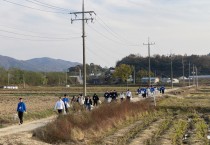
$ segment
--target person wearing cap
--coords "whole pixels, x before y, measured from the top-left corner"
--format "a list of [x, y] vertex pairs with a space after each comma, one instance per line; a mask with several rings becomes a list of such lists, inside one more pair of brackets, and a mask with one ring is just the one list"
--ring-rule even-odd
[[26, 113], [26, 106], [24, 102], [23, 103], [22, 98], [19, 98], [19, 102], [17, 106], [17, 109], [18, 115], [20, 122], [19, 120], [19, 125], [22, 124], [23, 124], [23, 115], [25, 111]]

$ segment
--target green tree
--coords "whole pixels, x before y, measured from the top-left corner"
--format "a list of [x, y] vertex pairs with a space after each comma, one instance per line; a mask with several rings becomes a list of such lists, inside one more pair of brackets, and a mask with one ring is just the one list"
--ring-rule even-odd
[[127, 80], [131, 74], [132, 73], [132, 69], [129, 65], [123, 64], [119, 65], [119, 66], [115, 68], [115, 72], [113, 74], [114, 77], [119, 78], [123, 81], [126, 82], [124, 81], [128, 81]]
[[146, 77], [148, 76], [148, 72], [144, 69], [142, 69], [137, 72], [137, 77], [140, 82], [141, 78]]
[[[142, 69], [138, 71], [137, 74], [137, 78], [139, 79], [136, 79], [140, 82], [143, 77], [148, 77], [149, 76], [148, 73], [149, 75], [148, 70]], [[150, 72], [150, 76], [153, 77], [154, 77], [154, 73], [152, 72]]]

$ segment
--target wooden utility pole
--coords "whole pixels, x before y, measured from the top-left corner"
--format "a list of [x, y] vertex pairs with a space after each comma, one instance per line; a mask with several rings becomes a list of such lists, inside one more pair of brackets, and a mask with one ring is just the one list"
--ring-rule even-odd
[[189, 78], [188, 82], [189, 80], [189, 87], [190, 85], [190, 73], [191, 75], [190, 70], [191, 72], [190, 67], [190, 61], [189, 63], [189, 75], [188, 80]]
[[171, 58], [171, 89], [173, 89], [173, 66], [172, 55], [170, 56]]
[[183, 86], [185, 86], [185, 79], [184, 66], [184, 60], [182, 56], [182, 62], [183, 74]]
[[[69, 13], [75, 15], [75, 18], [73, 19], [71, 19], [71, 23], [73, 23], [73, 21], [82, 21], [82, 34], [83, 50], [83, 96], [86, 96], [86, 56], [85, 41], [85, 21], [86, 23], [90, 20], [92, 23], [94, 19], [93, 20], [92, 14], [95, 14], [96, 15], [94, 11], [85, 11], [85, 7], [84, 0], [82, 2], [82, 12], [75, 12]], [[81, 19], [77, 18], [78, 14], [79, 16], [81, 13], [82, 17]], [[85, 14], [89, 14], [89, 18], [85, 17]]]
[[147, 45], [148, 47], [148, 61], [149, 61], [148, 66], [149, 68], [148, 69], [149, 73], [148, 71], [149, 75], [148, 76], [149, 78], [149, 84], [148, 84], [150, 88], [151, 84], [151, 72], [150, 59], [150, 47], [151, 45], [155, 45], [155, 43], [150, 43], [150, 39], [148, 37], [148, 43], [146, 44], [143, 43], [143, 45]]

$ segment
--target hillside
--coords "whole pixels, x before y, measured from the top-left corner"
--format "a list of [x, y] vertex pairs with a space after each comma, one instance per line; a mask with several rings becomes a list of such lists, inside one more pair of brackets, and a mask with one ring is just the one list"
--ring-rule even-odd
[[76, 62], [72, 62], [59, 59], [54, 59], [45, 57], [41, 58], [36, 58], [28, 60], [19, 60], [9, 57], [0, 55], [0, 67], [2, 67], [6, 69], [13, 68], [18, 68], [23, 70], [34, 71], [39, 72], [37, 71], [52, 72], [60, 72], [65, 70], [70, 67], [76, 66], [77, 65], [81, 63]]
[[[179, 77], [183, 75], [183, 65], [184, 63], [184, 73], [188, 78], [189, 72], [189, 62], [190, 64], [190, 71], [192, 76], [193, 66], [197, 66], [198, 71], [198, 75], [209, 75], [210, 73], [210, 56], [206, 55], [194, 55], [188, 56], [174, 55], [172, 56], [173, 68], [173, 73], [174, 77]], [[151, 70], [156, 76], [169, 77], [170, 77], [171, 71], [171, 57], [169, 56], [161, 55], [163, 56], [157, 55], [153, 55], [151, 58]], [[135, 71], [138, 72], [140, 71], [138, 70], [148, 70], [148, 57], [144, 57], [137, 55], [132, 54], [130, 55], [125, 57], [121, 60], [117, 62], [117, 66], [121, 64], [127, 64], [133, 66], [135, 66]]]

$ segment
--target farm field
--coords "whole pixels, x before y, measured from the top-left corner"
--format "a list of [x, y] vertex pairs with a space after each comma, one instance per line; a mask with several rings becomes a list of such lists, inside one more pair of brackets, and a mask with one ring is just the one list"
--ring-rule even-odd
[[148, 116], [143, 117], [139, 119], [134, 123], [120, 129], [105, 137], [98, 142], [95, 142], [95, 144], [123, 144], [138, 145], [142, 144], [151, 145], [178, 145], [182, 144], [195, 145], [206, 145], [210, 144], [210, 142], [207, 138], [208, 135], [210, 135], [210, 91], [210, 87], [204, 87], [195, 91], [195, 89], [185, 89], [173, 91], [161, 98], [158, 99], [157, 107], [155, 112]]
[[[97, 126], [91, 125], [93, 127], [83, 127], [83, 120], [87, 122], [84, 123], [95, 121], [89, 119], [89, 113], [84, 114], [88, 120], [84, 119], [82, 116], [75, 114], [77, 116], [71, 115], [66, 118], [70, 123], [74, 123], [74, 117], [77, 121], [79, 119], [80, 124], [71, 124], [73, 132], [69, 132], [68, 139], [62, 142], [61, 135], [57, 138], [58, 142], [53, 142], [59, 144], [123, 144], [138, 145], [140, 144], [155, 145], [159, 144], [164, 145], [178, 145], [182, 144], [197, 145], [206, 145], [210, 143], [207, 137], [210, 133], [209, 125], [210, 121], [210, 87], [201, 87], [196, 91], [192, 88], [176, 90], [166, 94], [162, 97], [157, 98], [157, 107], [154, 108], [153, 98], [148, 98], [139, 104], [139, 109], [135, 107], [137, 104], [129, 105], [121, 104], [133, 109], [130, 113], [126, 110], [125, 117], [118, 112], [118, 114], [112, 113], [115, 117], [113, 123], [112, 116], [108, 117], [109, 124], [106, 120], [106, 117], [101, 116], [102, 114], [100, 113], [101, 118], [105, 119], [101, 122], [106, 124]], [[6, 142], [10, 143], [15, 143], [28, 144], [29, 142], [35, 144], [48, 144], [52, 143], [52, 139], [48, 142], [47, 135], [43, 143], [43, 138], [36, 135], [36, 133], [41, 134], [37, 131], [31, 134], [29, 133], [22, 134], [25, 138], [25, 142], [22, 140], [20, 135], [9, 136], [15, 140]], [[108, 112], [103, 110], [104, 106], [97, 108], [92, 115], [99, 111], [100, 112], [108, 113]], [[8, 139], [10, 137], [5, 137], [0, 140], [0, 144]], [[63, 120], [58, 119], [58, 122], [50, 125], [56, 124]], [[56, 101], [56, 97], [45, 96], [45, 97], [54, 98]], [[78, 125], [75, 131], [74, 125]], [[51, 130], [51, 132], [56, 132], [55, 130]], [[121, 120], [117, 120], [119, 116]], [[111, 126], [108, 125], [112, 122]], [[53, 105], [54, 105], [53, 99], [52, 98]], [[124, 107], [119, 105], [118, 107]], [[110, 109], [113, 111], [114, 108]], [[46, 128], [43, 131], [45, 132]]]
[[17, 104], [19, 101], [19, 97], [22, 97], [24, 102], [26, 103], [27, 110], [27, 114], [24, 115], [24, 120], [31, 120], [38, 119], [50, 116], [54, 114], [53, 109], [54, 105], [58, 98], [59, 97], [51, 96], [21, 96], [7, 95], [5, 96], [1, 96], [0, 99], [0, 126], [2, 127], [7, 126], [11, 124], [18, 123], [18, 119], [17, 121], [14, 117], [16, 113], [16, 110]]
[[[72, 87], [68, 88], [56, 87], [31, 87], [31, 88], [12, 90], [0, 89], [0, 128], [11, 124], [17, 123], [17, 120], [14, 120], [14, 115], [16, 112], [17, 103], [19, 102], [18, 98], [22, 97], [24, 102], [26, 103], [27, 109], [27, 113], [24, 120], [31, 120], [48, 117], [56, 114], [53, 111], [54, 105], [58, 98], [58, 95], [62, 97], [64, 93], [68, 94], [69, 98], [72, 98], [73, 95], [77, 95], [82, 92], [82, 87]], [[103, 93], [108, 90], [114, 90], [125, 91], [127, 87], [88, 87], [87, 90], [88, 91], [91, 97], [95, 92], [100, 96], [102, 101], [103, 99]], [[135, 92], [136, 88], [137, 87], [129, 87], [129, 89], [133, 91], [133, 94]]]

